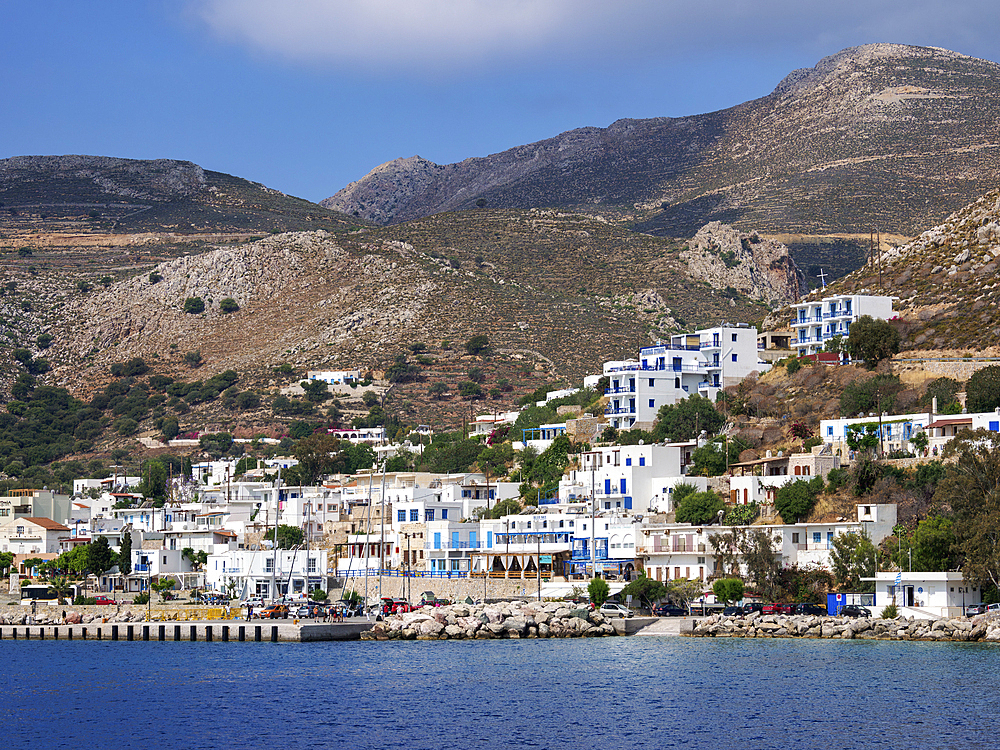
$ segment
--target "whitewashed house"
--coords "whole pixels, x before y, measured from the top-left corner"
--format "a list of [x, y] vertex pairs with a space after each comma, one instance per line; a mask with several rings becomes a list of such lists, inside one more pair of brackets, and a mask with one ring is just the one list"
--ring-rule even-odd
[[791, 322], [793, 333], [791, 345], [798, 356], [819, 353], [830, 339], [840, 335], [845, 342], [849, 337], [851, 323], [866, 315], [876, 319], [887, 320], [894, 317], [893, 306], [894, 297], [862, 294], [827, 296], [819, 300], [807, 301], [792, 305], [793, 315]]
[[739, 324], [703, 329], [692, 333], [672, 336], [670, 342], [640, 349], [638, 360], [605, 362], [604, 373], [610, 379], [605, 394], [610, 398], [605, 412], [612, 427], [625, 430], [634, 428], [651, 429], [662, 406], [675, 404], [695, 393], [713, 401], [723, 387], [737, 384], [752, 373], [769, 370], [770, 365], [759, 360], [756, 328]]

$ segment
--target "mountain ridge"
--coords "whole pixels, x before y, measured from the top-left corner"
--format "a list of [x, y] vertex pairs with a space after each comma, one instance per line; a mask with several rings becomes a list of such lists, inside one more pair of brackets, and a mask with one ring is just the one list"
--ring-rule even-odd
[[320, 204], [381, 223], [397, 223], [443, 211], [475, 208], [602, 207], [627, 213], [639, 231], [675, 237], [690, 236], [709, 221], [723, 221], [743, 230], [813, 234], [879, 229], [911, 236], [993, 187], [1000, 162], [1000, 65], [942, 49], [892, 44], [877, 44], [851, 48], [823, 58], [815, 67], [791, 71], [769, 95], [715, 112], [678, 118], [619, 119], [606, 128], [584, 127], [491, 155], [440, 166], [418, 156], [386, 162]]

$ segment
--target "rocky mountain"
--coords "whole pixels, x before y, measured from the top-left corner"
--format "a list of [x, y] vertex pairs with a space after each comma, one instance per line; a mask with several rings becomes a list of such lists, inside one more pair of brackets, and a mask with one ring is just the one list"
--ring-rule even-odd
[[[902, 348], [909, 350], [947, 350], [951, 353], [977, 351], [1000, 356], [1000, 283], [997, 272], [1000, 267], [1000, 191], [993, 190], [947, 217], [945, 221], [922, 233], [910, 242], [888, 247], [874, 254], [863, 267], [806, 298], [811, 299], [827, 294], [867, 291], [899, 297], [895, 306], [899, 318], [897, 325], [903, 335]], [[775, 323], [784, 323], [784, 312], [771, 317]]]
[[385, 163], [321, 203], [329, 208], [388, 225], [442, 212], [484, 206], [491, 208], [580, 207], [627, 215], [641, 232], [688, 238], [709, 221], [723, 221], [743, 231], [813, 235], [880, 232], [911, 236], [994, 187], [1000, 160], [1000, 65], [941, 49], [876, 43], [846, 50], [822, 60], [813, 68], [792, 72], [768, 96], [717, 112], [687, 117], [618, 121], [606, 128], [583, 128], [497, 154], [439, 166], [417, 156]]
[[165, 159], [135, 160], [109, 157], [68, 155], [64, 156], [21, 156], [0, 160], [0, 232], [9, 236], [68, 231], [90, 233], [171, 232], [179, 233], [288, 231], [294, 229], [325, 229], [331, 231], [352, 229], [365, 223], [253, 182], [222, 173], [209, 171], [191, 162]]

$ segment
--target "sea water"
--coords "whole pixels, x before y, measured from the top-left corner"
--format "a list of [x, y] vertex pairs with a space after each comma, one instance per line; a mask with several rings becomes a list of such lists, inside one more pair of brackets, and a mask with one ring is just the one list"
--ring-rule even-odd
[[0, 741], [5, 748], [403, 748], [964, 748], [1000, 747], [1000, 646], [985, 644], [631, 637], [627, 638], [452, 642], [254, 643], [0, 641]]

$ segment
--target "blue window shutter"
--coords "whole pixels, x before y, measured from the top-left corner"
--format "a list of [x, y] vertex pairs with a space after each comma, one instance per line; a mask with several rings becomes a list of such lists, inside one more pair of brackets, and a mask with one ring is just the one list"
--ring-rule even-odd
[[459, 532], [452, 532], [452, 548], [459, 548], [460, 544]]
[[641, 456], [639, 458], [639, 466], [645, 466], [645, 457]]
[[470, 531], [469, 540], [470, 544], [470, 548], [476, 548], [477, 540], [477, 531]]
[[625, 465], [627, 466], [631, 466], [632, 464], [632, 459], [630, 458], [626, 458], [626, 462]]
[[611, 480], [609, 479], [605, 479], [605, 494], [611, 494]]
[[989, 421], [989, 431], [1000, 431], [1000, 421]]
[[442, 509], [442, 520], [447, 520], [448, 518], [448, 509]]
[[620, 482], [620, 490], [622, 494], [626, 494], [626, 479], [622, 478]]
[[487, 531], [487, 548], [492, 548], [493, 546], [493, 532], [491, 531]]
[[441, 549], [441, 532], [434, 532], [434, 549], [439, 550]]
[[632, 498], [626, 495], [625, 500], [625, 508], [628, 509], [632, 509]]

